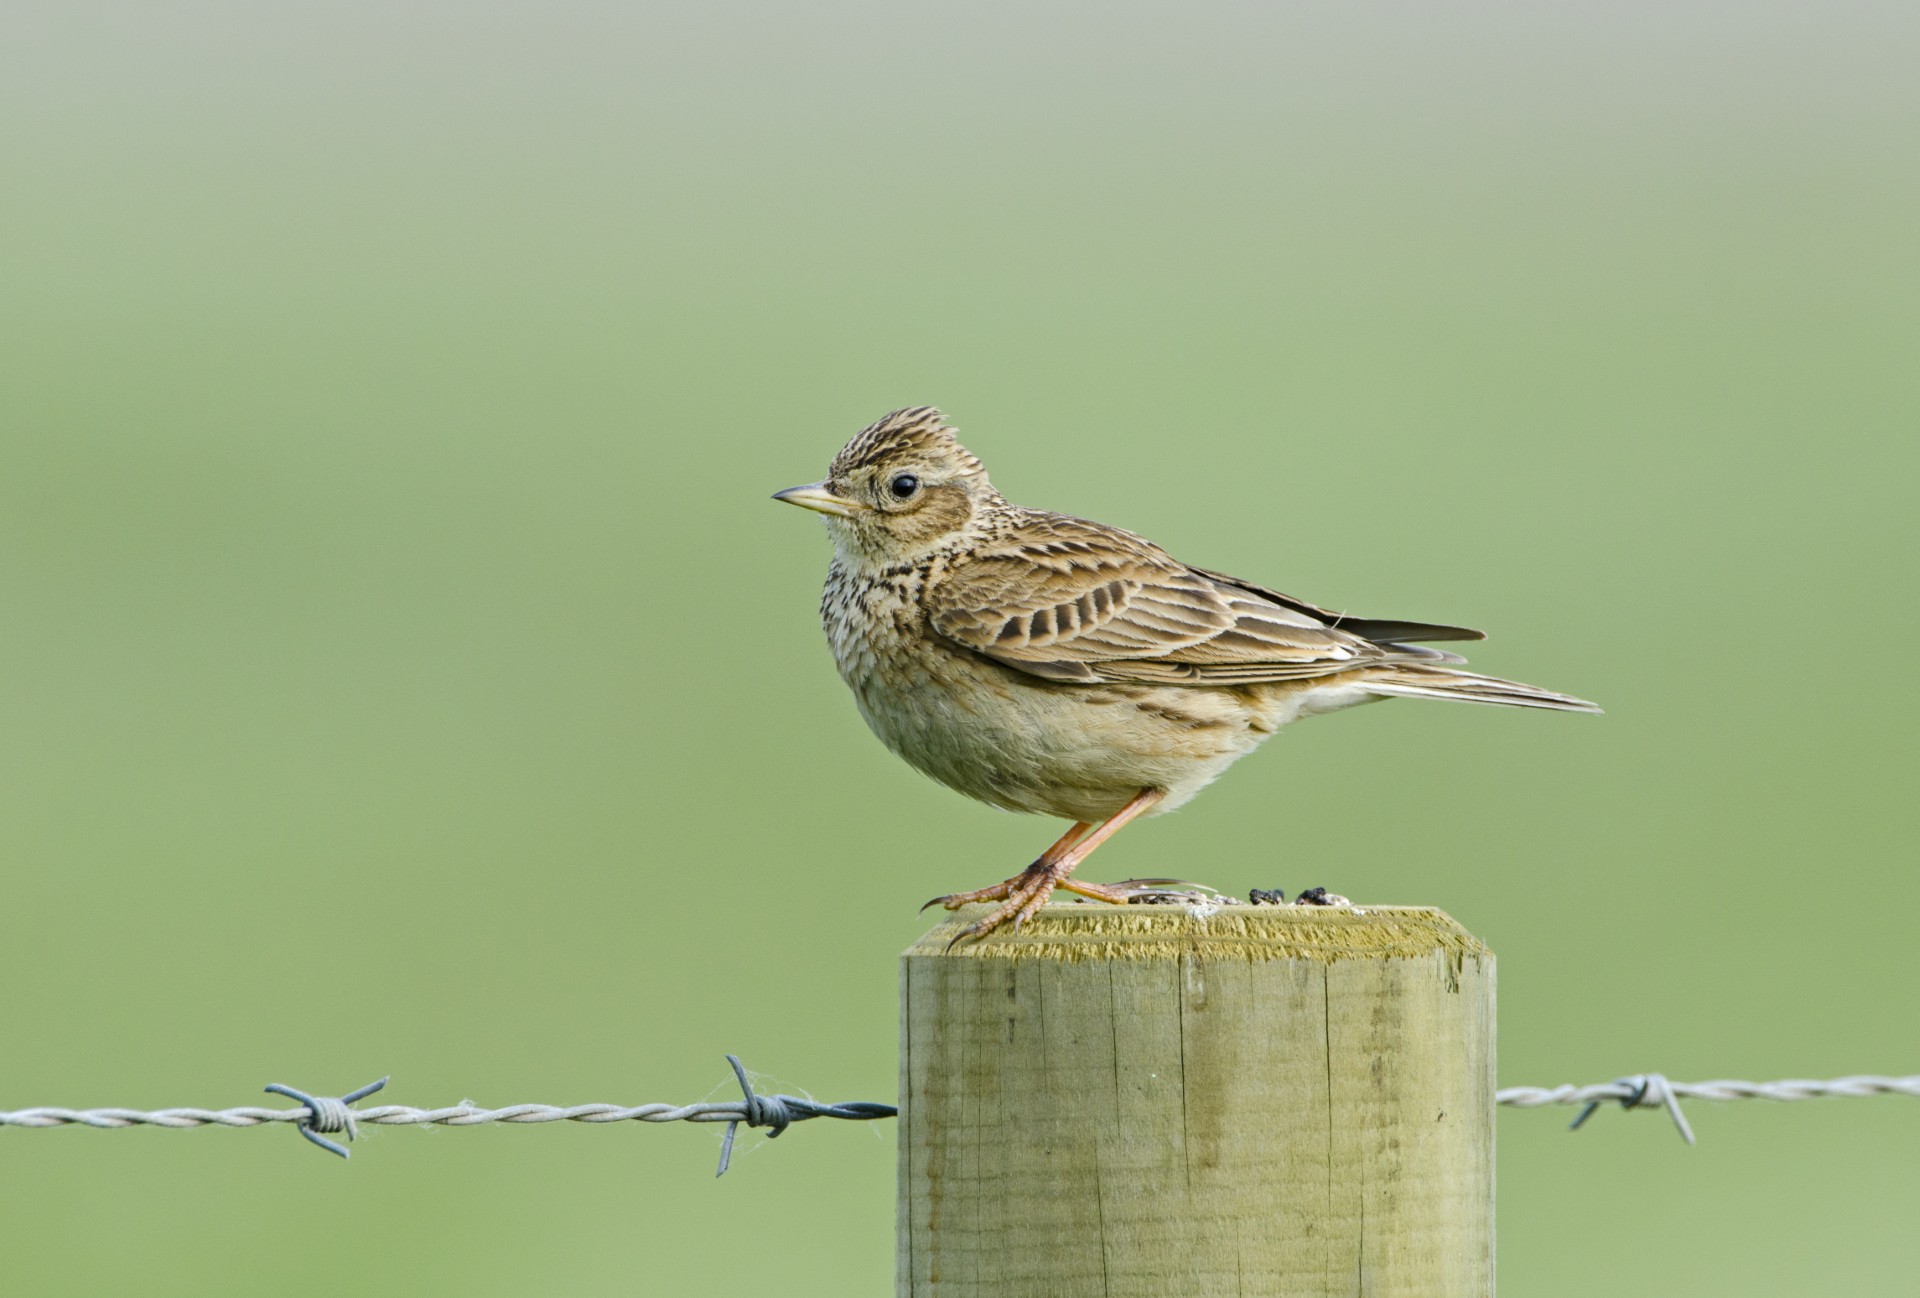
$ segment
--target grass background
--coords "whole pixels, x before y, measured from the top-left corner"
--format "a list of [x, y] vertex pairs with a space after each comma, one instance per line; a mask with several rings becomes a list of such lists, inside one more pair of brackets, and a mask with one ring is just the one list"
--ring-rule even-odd
[[[891, 406], [941, 403], [1010, 497], [1126, 525], [1189, 557], [1346, 609], [1490, 627], [1475, 665], [1602, 700], [1601, 720], [1399, 703], [1293, 729], [1183, 813], [1135, 828], [1102, 853], [1102, 878], [1173, 871], [1230, 889], [1325, 884], [1366, 901], [1442, 904], [1501, 952], [1503, 1083], [1920, 1071], [1913, 952], [1914, 513], [1920, 114], [1911, 6], [1851, 4], [1015, 5], [25, 3], [0, 18], [5, 227], [0, 352], [0, 1105], [244, 1105], [271, 1079], [335, 1094], [388, 1071], [396, 1103], [692, 1099], [726, 1092], [723, 1050], [825, 1099], [892, 1095], [895, 959], [926, 895], [1001, 878], [1054, 834], [922, 782], [863, 732], [813, 620], [826, 540], [767, 493], [817, 476], [844, 437]], [[882, 1294], [891, 1284], [893, 1133], [820, 1125], [744, 1152], [715, 1184], [716, 1128], [373, 1130], [345, 1166], [281, 1132], [0, 1133], [0, 1242], [9, 1294]], [[1553, 1112], [1500, 1118], [1500, 1276], [1511, 1294], [1909, 1294], [1920, 1259], [1920, 1114], [1886, 1100], [1695, 1109], [1691, 1150], [1656, 1116], [1606, 1113], [1575, 1138]]]

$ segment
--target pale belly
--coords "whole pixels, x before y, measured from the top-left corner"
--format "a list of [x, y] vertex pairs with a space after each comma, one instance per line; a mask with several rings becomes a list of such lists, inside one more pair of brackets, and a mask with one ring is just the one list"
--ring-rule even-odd
[[1225, 690], [1146, 686], [1071, 686], [1048, 683], [957, 651], [937, 650], [915, 655], [912, 667], [900, 668], [891, 656], [883, 669], [871, 654], [855, 653], [840, 665], [868, 725], [891, 750], [923, 773], [967, 795], [1004, 809], [1095, 822], [1113, 814], [1144, 788], [1164, 790], [1155, 814], [1178, 807], [1298, 712], [1297, 702], [1264, 688]]

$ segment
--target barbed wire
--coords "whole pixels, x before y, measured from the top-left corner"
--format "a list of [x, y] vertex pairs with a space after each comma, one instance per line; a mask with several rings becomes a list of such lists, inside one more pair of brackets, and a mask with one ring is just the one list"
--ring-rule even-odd
[[1618, 1102], [1623, 1109], [1664, 1108], [1687, 1144], [1696, 1143], [1695, 1136], [1680, 1107], [1680, 1099], [1728, 1100], [1763, 1099], [1781, 1102], [1823, 1098], [1847, 1098], [1892, 1094], [1920, 1097], [1920, 1075], [1901, 1077], [1857, 1075], [1828, 1080], [1790, 1079], [1760, 1083], [1738, 1080], [1715, 1080], [1691, 1083], [1671, 1082], [1658, 1072], [1623, 1077], [1610, 1082], [1583, 1086], [1564, 1085], [1552, 1088], [1519, 1087], [1502, 1089], [1496, 1093], [1496, 1105], [1525, 1108], [1564, 1104], [1582, 1105], [1582, 1111], [1569, 1125], [1577, 1131], [1603, 1103]]
[[[756, 1094], [739, 1058], [725, 1055], [743, 1094], [741, 1100], [677, 1105], [659, 1103], [636, 1106], [522, 1104], [487, 1110], [468, 1103], [436, 1109], [391, 1105], [355, 1110], [349, 1106], [385, 1087], [386, 1077], [339, 1097], [317, 1097], [277, 1082], [264, 1089], [299, 1101], [300, 1108], [239, 1107], [222, 1110], [179, 1108], [147, 1111], [118, 1108], [76, 1109], [45, 1107], [0, 1112], [0, 1127], [43, 1128], [74, 1125], [105, 1129], [151, 1126], [172, 1129], [293, 1123], [305, 1139], [345, 1159], [350, 1151], [327, 1136], [338, 1133], [353, 1141], [359, 1124], [467, 1127], [498, 1123], [525, 1124], [572, 1122], [602, 1125], [633, 1121], [651, 1123], [686, 1122], [726, 1124], [716, 1176], [727, 1172], [738, 1126], [767, 1129], [773, 1139], [794, 1123], [820, 1117], [862, 1121], [898, 1116], [896, 1106], [873, 1102], [824, 1103], [800, 1096]], [[1494, 1098], [1498, 1106], [1528, 1109], [1556, 1105], [1582, 1106], [1569, 1129], [1579, 1129], [1603, 1103], [1618, 1103], [1622, 1109], [1664, 1109], [1688, 1145], [1697, 1139], [1681, 1108], [1680, 1099], [1789, 1101], [1891, 1095], [1920, 1098], [1920, 1076], [1857, 1075], [1825, 1080], [1671, 1082], [1659, 1073], [1644, 1073], [1597, 1084], [1502, 1088]]]
[[468, 1102], [435, 1110], [393, 1105], [354, 1110], [347, 1106], [385, 1087], [386, 1077], [340, 1097], [316, 1097], [277, 1083], [264, 1089], [299, 1101], [301, 1107], [290, 1109], [240, 1107], [221, 1110], [178, 1108], [149, 1111], [115, 1108], [82, 1110], [42, 1107], [0, 1113], [0, 1126], [39, 1128], [74, 1125], [105, 1129], [152, 1126], [170, 1129], [191, 1129], [210, 1126], [249, 1127], [274, 1123], [294, 1123], [307, 1140], [345, 1159], [350, 1151], [325, 1136], [342, 1132], [352, 1141], [360, 1124], [466, 1127], [498, 1123], [525, 1124], [576, 1122], [589, 1124], [690, 1122], [726, 1124], [716, 1176], [727, 1172], [738, 1125], [769, 1129], [769, 1138], [776, 1138], [794, 1123], [822, 1117], [849, 1120], [869, 1120], [896, 1116], [895, 1106], [870, 1102], [822, 1103], [802, 1096], [756, 1094], [738, 1057], [725, 1056], [743, 1093], [741, 1100], [677, 1105], [659, 1103], [628, 1107], [610, 1104], [562, 1106], [529, 1103], [485, 1110]]

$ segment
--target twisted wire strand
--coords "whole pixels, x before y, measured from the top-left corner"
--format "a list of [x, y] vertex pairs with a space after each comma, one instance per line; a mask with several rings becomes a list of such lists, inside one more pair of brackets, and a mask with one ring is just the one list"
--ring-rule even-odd
[[[598, 1124], [625, 1122], [739, 1122], [757, 1126], [777, 1125], [770, 1119], [756, 1121], [776, 1100], [786, 1112], [788, 1123], [818, 1117], [860, 1120], [895, 1116], [893, 1106], [863, 1102], [826, 1104], [791, 1096], [756, 1096], [760, 1110], [738, 1100], [677, 1106], [660, 1103], [629, 1107], [604, 1103], [563, 1106], [528, 1103], [487, 1110], [469, 1103], [433, 1109], [388, 1105], [352, 1111], [359, 1125], [435, 1125], [461, 1127], [496, 1123], [535, 1124], [565, 1121]], [[0, 1113], [0, 1126], [31, 1128], [80, 1125], [101, 1129], [121, 1129], [140, 1125], [182, 1130], [206, 1126], [249, 1127], [274, 1123], [308, 1123], [312, 1115], [307, 1108], [281, 1109], [238, 1107], [221, 1110], [182, 1107], [150, 1111], [116, 1108], [78, 1110], [55, 1107], [38, 1107]]]
[[[392, 1104], [351, 1110], [347, 1106], [381, 1088], [386, 1079], [340, 1097], [314, 1097], [278, 1084], [268, 1089], [303, 1101], [299, 1108], [275, 1109], [247, 1106], [218, 1110], [185, 1107], [156, 1110], [42, 1107], [0, 1112], [0, 1127], [43, 1128], [71, 1125], [105, 1129], [152, 1126], [168, 1129], [293, 1123], [313, 1142], [345, 1158], [347, 1150], [319, 1133], [344, 1133], [351, 1139], [358, 1124], [465, 1127], [501, 1123], [520, 1125], [566, 1122], [593, 1124], [693, 1122], [727, 1124], [717, 1176], [727, 1170], [737, 1126], [764, 1127], [775, 1138], [794, 1122], [818, 1118], [868, 1120], [897, 1116], [895, 1106], [871, 1102], [825, 1103], [802, 1097], [754, 1093], [740, 1060], [730, 1054], [727, 1059], [743, 1092], [741, 1099], [681, 1105], [658, 1103], [632, 1106], [598, 1103], [564, 1106], [530, 1103], [487, 1109], [469, 1103], [430, 1109]], [[1852, 1075], [1828, 1080], [1788, 1079], [1767, 1082], [1721, 1079], [1697, 1082], [1672, 1082], [1656, 1072], [1596, 1084], [1502, 1088], [1495, 1095], [1496, 1105], [1521, 1109], [1570, 1104], [1582, 1107], [1571, 1126], [1577, 1129], [1604, 1103], [1617, 1103], [1624, 1109], [1665, 1109], [1689, 1144], [1695, 1137], [1678, 1103], [1683, 1099], [1720, 1101], [1763, 1099], [1777, 1102], [1890, 1095], [1920, 1098], [1920, 1076]]]
[[1759, 1099], [1782, 1101], [1895, 1094], [1920, 1097], [1920, 1075], [1903, 1077], [1856, 1075], [1827, 1080], [1791, 1079], [1760, 1083], [1725, 1079], [1691, 1083], [1673, 1083], [1659, 1073], [1646, 1073], [1585, 1086], [1564, 1085], [1552, 1088], [1517, 1087], [1496, 1092], [1497, 1105], [1525, 1108], [1574, 1103], [1583, 1107], [1569, 1127], [1577, 1131], [1603, 1103], [1616, 1102], [1624, 1109], [1663, 1108], [1687, 1145], [1697, 1141], [1680, 1105], [1680, 1099], [1732, 1100]]
[[[1764, 1099], [1778, 1101], [1898, 1094], [1920, 1098], [1920, 1075], [1903, 1077], [1856, 1075], [1827, 1080], [1790, 1079], [1768, 1082], [1724, 1080], [1668, 1083], [1676, 1098], [1724, 1101], [1743, 1099]], [[1502, 1088], [1495, 1099], [1499, 1105], [1523, 1108], [1622, 1100], [1631, 1097], [1637, 1077], [1584, 1086], [1564, 1085], [1549, 1088], [1529, 1087]]]
[[143, 1125], [179, 1130], [210, 1126], [246, 1127], [291, 1121], [308, 1141], [345, 1159], [350, 1151], [321, 1133], [344, 1133], [351, 1142], [359, 1124], [471, 1126], [494, 1123], [535, 1124], [563, 1121], [603, 1124], [626, 1122], [717, 1122], [726, 1124], [716, 1176], [726, 1173], [739, 1124], [769, 1128], [769, 1139], [780, 1136], [792, 1123], [817, 1118], [868, 1120], [896, 1116], [896, 1107], [872, 1102], [823, 1103], [802, 1097], [756, 1094], [738, 1057], [725, 1056], [743, 1093], [741, 1100], [676, 1106], [660, 1103], [629, 1107], [609, 1104], [562, 1105], [524, 1104], [489, 1110], [467, 1103], [436, 1110], [389, 1104], [355, 1111], [348, 1106], [384, 1088], [386, 1077], [339, 1097], [320, 1097], [277, 1083], [264, 1089], [299, 1100], [301, 1107], [283, 1110], [247, 1107], [218, 1110], [179, 1108], [152, 1111], [112, 1108], [86, 1110], [40, 1107], [0, 1113], [0, 1126], [39, 1128], [72, 1125], [114, 1130]]

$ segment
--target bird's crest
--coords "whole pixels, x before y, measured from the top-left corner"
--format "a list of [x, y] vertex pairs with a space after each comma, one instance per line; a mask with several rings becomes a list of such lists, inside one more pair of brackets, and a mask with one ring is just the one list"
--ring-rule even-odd
[[840, 479], [861, 468], [916, 453], [932, 460], [949, 462], [961, 473], [983, 473], [984, 465], [956, 441], [955, 430], [945, 425], [941, 412], [935, 407], [923, 406], [892, 411], [855, 435], [842, 449], [832, 463], [831, 478]]

